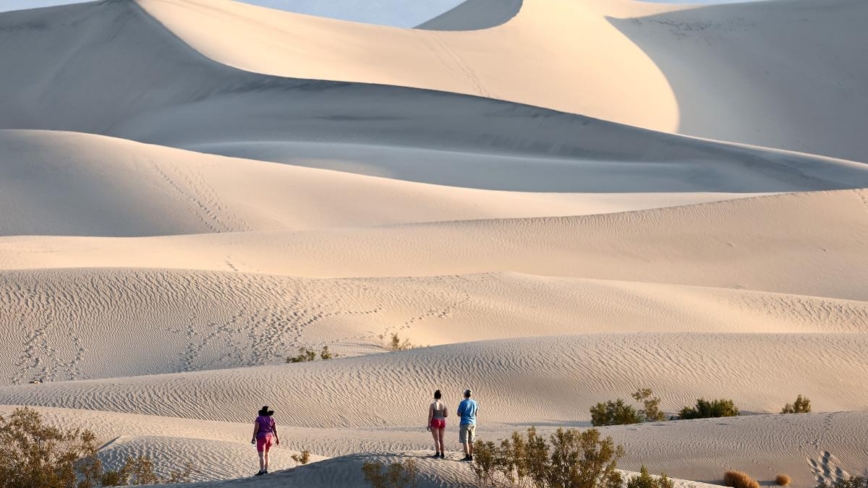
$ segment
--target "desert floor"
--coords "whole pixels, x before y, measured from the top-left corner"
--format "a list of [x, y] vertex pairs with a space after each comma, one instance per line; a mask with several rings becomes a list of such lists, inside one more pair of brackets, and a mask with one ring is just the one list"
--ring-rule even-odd
[[[433, 445], [425, 427], [431, 394], [440, 388], [451, 411], [469, 387], [480, 404], [479, 438], [497, 441], [516, 430], [590, 426], [590, 406], [652, 387], [668, 416], [700, 398], [732, 398], [743, 416], [602, 428], [627, 450], [620, 468], [669, 473], [683, 486], [721, 483], [724, 470], [741, 469], [769, 486], [777, 473], [788, 473], [799, 488], [868, 470], [868, 75], [868, 2], [861, 0], [787, 0], [698, 6], [613, 0], [468, 0], [412, 28], [400, 27], [400, 8], [390, 8], [389, 26], [362, 22], [376, 11], [333, 19], [224, 0], [108, 0], [0, 13], [0, 416], [22, 405], [37, 407], [50, 424], [90, 428], [100, 438], [102, 460], [114, 467], [130, 455], [149, 454], [164, 473], [192, 461], [198, 486], [367, 487], [359, 467], [367, 460], [418, 459], [422, 486], [471, 486], [471, 467], [458, 461], [457, 422], [449, 418], [447, 460], [429, 460]], [[272, 452], [271, 475], [254, 478], [258, 461], [249, 440], [255, 413], [264, 403], [274, 408], [283, 443]], [[286, 364], [300, 347], [337, 352], [336, 360]], [[812, 399], [813, 414], [777, 413], [800, 393]], [[386, 344], [393, 333], [415, 347], [393, 352]], [[315, 462], [298, 468], [290, 456], [309, 449]], [[402, 22], [425, 14], [413, 7]]]

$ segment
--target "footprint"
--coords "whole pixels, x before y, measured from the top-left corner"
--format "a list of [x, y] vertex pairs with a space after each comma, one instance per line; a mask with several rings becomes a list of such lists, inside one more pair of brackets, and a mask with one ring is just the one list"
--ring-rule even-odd
[[851, 476], [840, 467], [838, 459], [828, 451], [823, 451], [815, 458], [808, 458], [807, 461], [818, 484], [820, 483], [831, 484], [838, 480], [846, 480]]

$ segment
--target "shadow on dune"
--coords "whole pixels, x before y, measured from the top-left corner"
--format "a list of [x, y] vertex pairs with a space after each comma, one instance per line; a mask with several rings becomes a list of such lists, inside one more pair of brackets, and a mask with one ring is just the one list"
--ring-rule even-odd
[[868, 21], [868, 3], [860, 0], [796, 1], [711, 5], [637, 18], [608, 18], [609, 22], [643, 50], [665, 75], [677, 97], [680, 114], [679, 133], [868, 162], [868, 140], [859, 133], [868, 123], [868, 97], [864, 89], [868, 81], [868, 55], [865, 26]]

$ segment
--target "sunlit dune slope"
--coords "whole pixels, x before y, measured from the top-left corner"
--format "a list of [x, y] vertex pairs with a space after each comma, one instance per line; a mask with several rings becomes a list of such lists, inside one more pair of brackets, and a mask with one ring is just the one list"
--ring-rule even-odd
[[662, 332], [671, 333], [868, 333], [868, 302], [700, 287], [552, 278], [507, 274], [406, 278], [316, 280], [227, 272], [127, 269], [72, 269], [40, 271], [9, 271], [0, 273], [0, 360], [0, 384], [142, 375], [281, 363], [303, 346], [319, 351], [325, 345], [342, 357], [384, 352], [391, 333], [420, 346], [495, 339], [570, 334]]
[[339, 229], [293, 233], [238, 233], [131, 239], [52, 237], [11, 237], [0, 239], [0, 269], [35, 269], [81, 267], [146, 267], [220, 270], [312, 277], [428, 276], [513, 271], [526, 274], [738, 288], [865, 301], [868, 264], [863, 255], [868, 237], [868, 199], [864, 190], [779, 195], [707, 204], [596, 216], [451, 222], [362, 229]]

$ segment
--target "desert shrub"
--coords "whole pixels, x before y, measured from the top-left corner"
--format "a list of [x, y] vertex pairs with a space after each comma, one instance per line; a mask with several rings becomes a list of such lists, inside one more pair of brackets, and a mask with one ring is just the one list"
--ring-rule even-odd
[[[309, 349], [305, 347], [300, 347], [298, 356], [291, 357], [286, 357], [286, 363], [292, 363], [311, 362], [316, 360], [317, 354], [313, 349]], [[329, 351], [328, 346], [323, 346], [323, 349], [320, 351], [319, 356], [322, 360], [329, 360], [338, 357], [338, 355]]]
[[304, 450], [300, 453], [291, 455], [291, 459], [293, 459], [297, 464], [305, 465], [309, 463], [310, 459], [310, 453], [308, 450]]
[[786, 404], [780, 413], [784, 414], [805, 413], [811, 413], [811, 408], [810, 399], [801, 395], [798, 395], [797, 398], [793, 404]]
[[581, 431], [574, 429], [559, 429], [546, 440], [536, 432], [536, 428], [529, 428], [525, 437], [515, 431], [510, 439], [502, 440], [499, 447], [492, 442], [477, 441], [474, 446], [474, 463], [472, 467], [480, 486], [529, 486], [539, 488], [551, 487], [570, 488], [621, 488], [624, 483], [620, 473], [616, 471], [617, 462], [624, 454], [622, 446], [616, 446], [610, 437], [602, 439], [598, 430], [592, 429]]
[[329, 350], [328, 346], [323, 346], [323, 348], [320, 353], [320, 358], [323, 360], [330, 360], [338, 357], [339, 355], [335, 353], [333, 353]]
[[599, 403], [590, 409], [592, 426], [596, 426], [623, 425], [641, 423], [643, 419], [633, 406], [628, 405], [620, 398], [615, 401], [608, 401], [604, 403]]
[[0, 488], [94, 488], [100, 486], [119, 486], [185, 482], [190, 481], [193, 471], [192, 465], [188, 464], [183, 471], [174, 472], [166, 479], [154, 475], [154, 464], [149, 457], [130, 458], [118, 471], [105, 472], [97, 454], [96, 438], [90, 431], [77, 429], [61, 429], [44, 425], [41, 415], [35, 410], [28, 408], [15, 409], [8, 419], [0, 416]]
[[418, 468], [415, 461], [409, 460], [405, 462], [400, 461], [392, 463], [387, 466], [383, 463], [379, 461], [369, 462], [365, 462], [361, 468], [366, 481], [370, 483], [373, 488], [416, 488], [418, 485]]
[[41, 416], [37, 411], [27, 408], [14, 410], [9, 418], [0, 417], [0, 488], [22, 488], [26, 487], [59, 488], [77, 487], [86, 488], [97, 486], [102, 474], [102, 467], [97, 455], [96, 437], [89, 431], [77, 430], [65, 430], [44, 425]]
[[868, 478], [860, 476], [856, 476], [854, 477], [850, 477], [846, 479], [838, 479], [833, 483], [819, 482], [816, 488], [868, 488]]
[[778, 474], [775, 479], [775, 483], [779, 486], [788, 486], [790, 485], [792, 480], [791, 480], [790, 476], [789, 476], [785, 474]]
[[413, 349], [414, 347], [409, 341], [408, 339], [401, 340], [398, 333], [393, 333], [389, 342], [387, 345], [388, 348], [393, 351], [403, 351]]
[[310, 362], [316, 360], [316, 353], [313, 349], [308, 349], [305, 347], [300, 347], [298, 356], [292, 357], [287, 357], [286, 362], [289, 363], [293, 363]]
[[654, 477], [649, 474], [647, 469], [643, 464], [640, 470], [640, 474], [629, 480], [626, 484], [626, 488], [674, 488], [674, 482], [664, 473], [659, 476], [661, 477]]
[[659, 397], [653, 396], [652, 389], [641, 389], [632, 395], [634, 400], [643, 402], [644, 408], [637, 413], [644, 417], [646, 422], [657, 422], [664, 421], [665, 417], [664, 413], [660, 411], [659, 407], [661, 400]]
[[729, 487], [738, 488], [759, 488], [759, 483], [747, 474], [742, 472], [734, 471], [727, 471], [724, 475], [724, 485]]
[[696, 403], [695, 407], [684, 407], [680, 412], [680, 419], [687, 419], [713, 418], [739, 416], [740, 412], [732, 400], [722, 399], [709, 401], [704, 399], [698, 399]]

